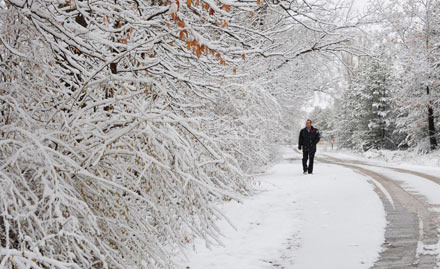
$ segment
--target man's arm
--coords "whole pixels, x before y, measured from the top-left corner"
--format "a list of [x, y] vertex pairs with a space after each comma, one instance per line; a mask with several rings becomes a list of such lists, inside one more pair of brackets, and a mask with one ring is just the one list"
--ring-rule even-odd
[[302, 148], [302, 144], [303, 144], [301, 132], [300, 130], [299, 137], [298, 142], [299, 140], [298, 145], [298, 149], [301, 150]]
[[319, 131], [320, 130], [316, 129], [316, 143], [315, 141], [316, 145], [320, 140], [321, 136]]

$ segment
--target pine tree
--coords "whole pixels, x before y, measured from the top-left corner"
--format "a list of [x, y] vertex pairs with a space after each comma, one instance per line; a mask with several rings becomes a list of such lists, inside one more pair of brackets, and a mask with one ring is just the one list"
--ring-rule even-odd
[[334, 116], [334, 112], [332, 108], [326, 108], [316, 107], [309, 115], [309, 119], [311, 119], [313, 123], [314, 126], [320, 130], [321, 138], [322, 141], [329, 141], [334, 138], [334, 131], [335, 127]]
[[392, 94], [393, 84], [392, 73], [388, 64], [386, 57], [382, 56], [369, 57], [366, 61], [359, 65], [356, 70], [350, 86], [345, 92], [341, 101], [341, 105], [339, 113], [340, 125], [338, 134], [343, 146], [345, 145], [350, 148], [365, 151], [372, 148], [379, 149], [393, 149], [397, 147], [396, 142], [393, 138], [393, 134], [395, 130], [395, 126], [393, 118], [393, 103]]

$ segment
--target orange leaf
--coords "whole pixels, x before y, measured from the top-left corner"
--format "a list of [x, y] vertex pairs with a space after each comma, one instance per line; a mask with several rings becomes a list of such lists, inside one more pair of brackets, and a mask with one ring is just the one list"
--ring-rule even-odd
[[179, 27], [184, 28], [185, 26], [184, 20], [183, 19], [179, 21], [178, 24]]
[[237, 69], [235, 68], [233, 68], [233, 72], [236, 73]]
[[187, 49], [190, 50], [191, 48], [191, 42], [187, 41], [186, 44]]
[[223, 28], [227, 27], [227, 23], [228, 22], [224, 21], [221, 26], [223, 27], [221, 28]]
[[192, 0], [187, 0], [187, 6], [190, 7], [192, 3]]
[[209, 14], [210, 16], [214, 15], [214, 10], [211, 8], [210, 7]]
[[244, 60], [246, 58], [245, 54], [242, 54], [242, 59]]
[[254, 16], [254, 12], [252, 11], [251, 10], [250, 17], [253, 17]]
[[221, 55], [219, 54], [221, 53], [217, 53], [216, 56], [217, 59], [219, 59]]
[[225, 11], [230, 11], [230, 6], [228, 5], [224, 5], [226, 4], [222, 5], [222, 9], [227, 10]]
[[182, 41], [184, 37], [187, 36], [187, 31], [185, 30], [181, 30], [179, 34], [179, 37]]

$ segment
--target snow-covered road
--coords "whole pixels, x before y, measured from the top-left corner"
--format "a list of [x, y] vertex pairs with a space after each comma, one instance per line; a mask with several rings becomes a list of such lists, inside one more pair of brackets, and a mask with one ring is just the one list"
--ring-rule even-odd
[[440, 214], [438, 210], [440, 203], [440, 178], [431, 174], [437, 169], [433, 168], [430, 174], [416, 170], [421, 168], [414, 167], [409, 170], [401, 166], [373, 163], [363, 160], [349, 160], [339, 159], [331, 156], [319, 159], [323, 162], [338, 164], [352, 169], [368, 176], [377, 189], [378, 194], [381, 198], [386, 211], [386, 216], [388, 224], [386, 229], [384, 249], [373, 269], [398, 268], [440, 268], [440, 244], [439, 240]]
[[359, 161], [337, 159], [333, 156], [320, 154], [314, 175], [302, 175], [300, 161], [301, 155], [292, 149], [284, 148], [280, 161], [259, 178], [261, 182], [258, 193], [246, 199], [241, 203], [232, 202], [219, 205], [235, 226], [235, 230], [225, 221], [218, 223], [225, 236], [222, 240], [225, 246], [212, 246], [208, 250], [202, 241], [196, 242], [196, 249], [187, 251], [187, 258], [179, 256], [174, 259], [180, 268], [281, 268], [304, 269], [324, 268], [328, 269], [395, 268], [435, 268], [439, 258], [438, 227], [438, 209], [440, 193], [440, 185], [432, 180], [393, 169], [388, 169]]

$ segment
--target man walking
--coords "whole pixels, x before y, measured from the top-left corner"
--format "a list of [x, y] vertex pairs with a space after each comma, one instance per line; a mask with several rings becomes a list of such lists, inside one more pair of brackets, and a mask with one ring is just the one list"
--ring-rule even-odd
[[[313, 174], [313, 167], [314, 157], [316, 150], [316, 145], [320, 140], [320, 135], [319, 130], [312, 126], [312, 122], [309, 118], [306, 122], [306, 127], [301, 130], [299, 136], [299, 141], [298, 146], [299, 150], [303, 149], [303, 157], [302, 161], [304, 174]], [[309, 163], [307, 166], [307, 161], [309, 158]]]

